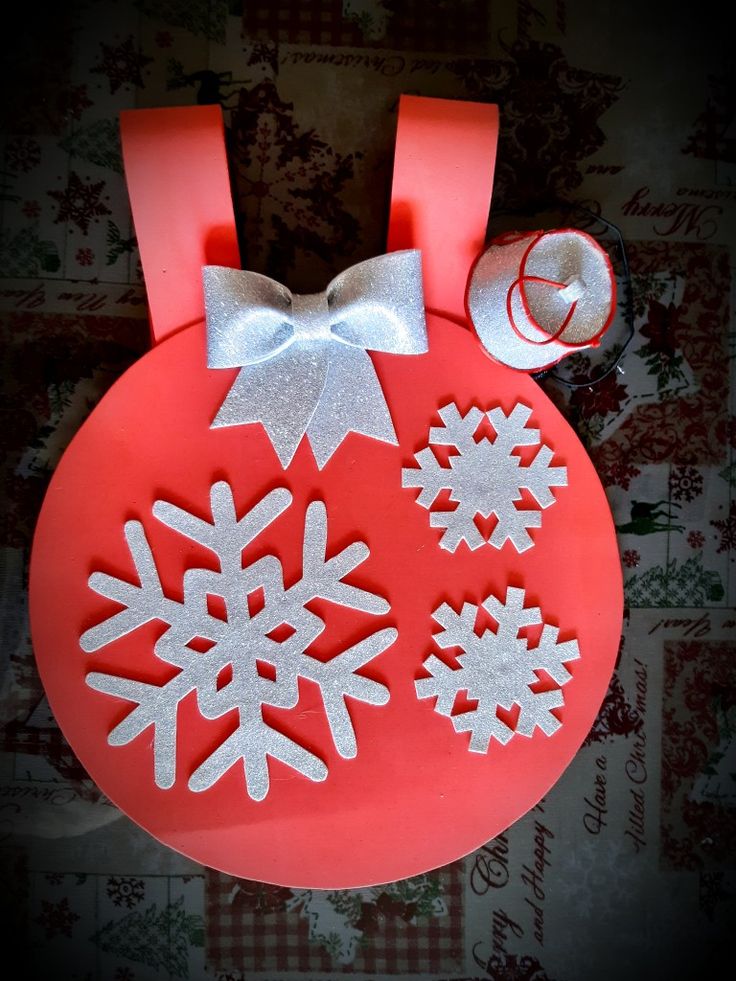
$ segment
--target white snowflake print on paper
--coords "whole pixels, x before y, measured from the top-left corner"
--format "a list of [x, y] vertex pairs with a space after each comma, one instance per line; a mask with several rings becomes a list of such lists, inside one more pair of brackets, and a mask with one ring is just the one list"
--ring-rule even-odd
[[[556, 502], [551, 487], [567, 486], [567, 469], [563, 466], [550, 466], [553, 456], [551, 448], [543, 443], [531, 461], [525, 465], [514, 451], [519, 447], [534, 446], [540, 444], [540, 431], [526, 426], [532, 410], [520, 403], [516, 403], [508, 417], [499, 406], [485, 413], [475, 406], [463, 417], [454, 402], [439, 410], [443, 426], [429, 428], [429, 444], [455, 447], [458, 453], [449, 455], [449, 467], [442, 466], [429, 446], [415, 454], [420, 468], [403, 468], [401, 485], [406, 488], [422, 488], [416, 502], [429, 510], [441, 491], [450, 490], [450, 501], [457, 504], [456, 509], [429, 511], [430, 526], [445, 529], [440, 542], [442, 548], [454, 553], [463, 539], [473, 551], [487, 543], [474, 521], [477, 515], [487, 519], [493, 513], [498, 519], [488, 543], [498, 549], [510, 540], [519, 553], [535, 545], [528, 529], [541, 527], [541, 511]], [[496, 431], [493, 441], [486, 437], [476, 440], [475, 434], [485, 416]], [[516, 508], [524, 489], [532, 495], [539, 508]]]
[[[539, 671], [545, 672], [559, 686], [566, 684], [572, 676], [564, 664], [579, 658], [578, 643], [575, 639], [558, 643], [559, 628], [544, 623], [537, 646], [530, 648], [527, 638], [519, 635], [523, 628], [543, 624], [540, 608], [524, 607], [525, 589], [508, 587], [505, 604], [491, 594], [481, 605], [497, 624], [496, 632], [488, 628], [479, 636], [474, 629], [480, 607], [466, 602], [458, 615], [447, 603], [440, 606], [432, 615], [443, 629], [433, 637], [440, 649], [461, 648], [463, 652], [456, 657], [459, 668], [450, 667], [433, 654], [422, 665], [431, 676], [415, 681], [417, 695], [420, 699], [436, 697], [435, 711], [450, 718], [457, 733], [471, 732], [469, 750], [487, 754], [492, 737], [504, 745], [515, 735], [531, 736], [537, 727], [549, 737], [562, 725], [551, 711], [564, 705], [562, 690], [533, 691], [531, 687], [540, 682]], [[470, 700], [477, 701], [477, 707], [452, 715], [458, 693], [465, 690]], [[510, 710], [518, 705], [518, 719], [513, 729], [497, 716], [497, 709]]]
[[[318, 685], [335, 748], [344, 759], [357, 756], [356, 737], [346, 703], [346, 696], [373, 705], [385, 705], [390, 693], [383, 684], [354, 673], [394, 643], [398, 632], [393, 628], [381, 629], [324, 662], [309, 655], [308, 648], [324, 630], [325, 621], [306, 607], [316, 597], [364, 613], [379, 615], [389, 611], [386, 599], [344, 582], [344, 578], [370, 555], [366, 543], [354, 542], [327, 559], [327, 513], [324, 503], [315, 500], [306, 508], [301, 579], [286, 588], [280, 559], [268, 554], [244, 567], [242, 550], [289, 507], [293, 498], [285, 487], [272, 490], [241, 518], [237, 517], [231, 487], [224, 481], [211, 486], [211, 523], [163, 500], [155, 501], [152, 513], [160, 522], [218, 556], [220, 571], [195, 567], [184, 572], [182, 602], [165, 595], [144, 526], [136, 519], [125, 523], [125, 535], [139, 580], [136, 585], [98, 571], [88, 581], [93, 591], [125, 607], [83, 634], [79, 641], [84, 652], [94, 652], [154, 620], [169, 625], [154, 645], [155, 656], [181, 670], [162, 686], [94, 671], [85, 677], [89, 687], [137, 705], [108, 735], [109, 745], [125, 745], [153, 725], [154, 782], [161, 788], [173, 787], [176, 776], [177, 715], [180, 701], [195, 691], [200, 715], [211, 720], [237, 709], [240, 724], [192, 773], [187, 784], [192, 791], [207, 791], [237, 762], [242, 762], [248, 795], [262, 801], [269, 792], [269, 756], [316, 782], [328, 777], [324, 761], [264, 720], [261, 707], [293, 708], [299, 699], [298, 680], [307, 678]], [[224, 619], [210, 610], [209, 597], [224, 603]]]

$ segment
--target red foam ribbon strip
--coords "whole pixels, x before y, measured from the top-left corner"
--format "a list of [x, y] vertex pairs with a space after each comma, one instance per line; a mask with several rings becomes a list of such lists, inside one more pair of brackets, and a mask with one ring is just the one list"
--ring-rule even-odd
[[202, 265], [211, 264], [241, 268], [225, 148], [222, 112], [218, 105], [125, 111], [121, 113], [121, 134], [126, 177], [149, 303], [152, 340], [155, 344], [181, 329], [204, 319], [204, 304], [201, 273]]
[[424, 290], [426, 307], [465, 320], [465, 291], [470, 267], [484, 245], [492, 191], [498, 133], [498, 106], [471, 102], [410, 96], [402, 96], [400, 102], [389, 221], [388, 251], [418, 247], [423, 253]]

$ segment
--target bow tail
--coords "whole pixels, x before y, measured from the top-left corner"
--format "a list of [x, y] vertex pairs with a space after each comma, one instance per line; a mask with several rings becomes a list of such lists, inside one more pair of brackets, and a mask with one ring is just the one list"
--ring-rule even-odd
[[396, 445], [398, 442], [387, 404], [371, 358], [364, 349], [334, 343], [325, 385], [318, 405], [307, 426], [307, 433], [318, 466], [321, 470], [345, 437], [352, 431]]
[[[291, 346], [272, 359], [243, 367], [240, 371], [212, 424], [212, 428], [226, 427], [261, 422], [265, 429], [284, 469], [289, 465], [321, 399], [328, 378], [330, 361], [325, 345], [310, 345], [311, 351]], [[290, 380], [299, 384], [289, 384]]]

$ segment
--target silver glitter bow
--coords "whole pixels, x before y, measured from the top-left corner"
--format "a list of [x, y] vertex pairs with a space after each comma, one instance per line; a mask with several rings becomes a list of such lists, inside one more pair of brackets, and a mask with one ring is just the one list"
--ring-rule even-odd
[[349, 432], [356, 432], [394, 444], [398, 443], [386, 401], [368, 350], [409, 356], [426, 352], [427, 342], [419, 250], [405, 250], [360, 262], [334, 278], [323, 293], [298, 296], [279, 283], [260, 274], [217, 266], [204, 266], [203, 273], [207, 329], [208, 366], [216, 368], [242, 368], [212, 424], [212, 428], [262, 422], [284, 468], [290, 463], [303, 436], [307, 434], [320, 470]]

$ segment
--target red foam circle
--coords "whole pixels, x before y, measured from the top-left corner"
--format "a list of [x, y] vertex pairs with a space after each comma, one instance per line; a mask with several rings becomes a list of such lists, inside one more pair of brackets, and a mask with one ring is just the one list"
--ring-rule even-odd
[[[38, 666], [56, 719], [87, 771], [109, 798], [153, 836], [195, 860], [235, 875], [297, 887], [346, 888], [394, 880], [435, 868], [467, 854], [509, 826], [545, 794], [570, 762], [593, 723], [613, 670], [621, 627], [622, 583], [614, 530], [604, 491], [580, 442], [554, 406], [529, 377], [488, 360], [471, 333], [434, 315], [429, 317], [430, 353], [419, 357], [373, 356], [401, 445], [394, 446], [351, 433], [320, 472], [305, 439], [285, 472], [260, 424], [211, 430], [209, 425], [238, 372], [206, 370], [204, 328], [189, 328], [158, 345], [119, 380], [78, 433], [54, 474], [38, 523], [31, 565], [31, 623]], [[133, 708], [131, 703], [94, 691], [84, 683], [88, 671], [103, 671], [161, 684], [176, 671], [151, 652], [163, 624], [149, 624], [89, 655], [81, 652], [79, 635], [120, 608], [89, 589], [88, 576], [99, 570], [135, 583], [136, 573], [123, 534], [124, 521], [136, 517], [145, 525], [167, 595], [181, 597], [183, 570], [201, 565], [214, 568], [211, 554], [157, 522], [151, 512], [154, 500], [165, 499], [207, 519], [211, 484], [225, 478], [231, 485], [240, 515], [276, 486], [290, 489], [294, 503], [244, 551], [247, 563], [266, 553], [279, 556], [287, 584], [300, 577], [305, 508], [313, 500], [324, 500], [328, 514], [328, 555], [359, 539], [369, 544], [370, 556], [347, 580], [386, 598], [392, 609], [380, 617], [317, 602], [327, 627], [313, 647], [323, 659], [385, 626], [398, 628], [398, 640], [361, 671], [388, 686], [392, 697], [385, 707], [349, 702], [359, 752], [346, 761], [335, 752], [316, 686], [303, 680], [294, 710], [263, 710], [272, 723], [326, 761], [330, 775], [315, 783], [271, 759], [271, 789], [258, 803], [247, 795], [242, 768], [234, 765], [211, 789], [196, 794], [186, 788], [189, 775], [235, 726], [235, 713], [214, 721], [201, 718], [193, 693], [180, 704], [176, 785], [165, 791], [154, 785], [151, 729], [125, 746], [108, 746], [107, 735]], [[560, 639], [577, 638], [582, 656], [572, 663], [556, 734], [515, 735], [505, 747], [494, 741], [486, 755], [468, 752], [469, 736], [455, 732], [449, 719], [434, 712], [434, 699], [417, 700], [414, 685], [439, 629], [431, 614], [442, 604], [479, 603], [491, 593], [503, 598], [508, 585], [526, 588], [526, 605], [540, 605], [544, 621], [560, 627]], [[531, 532], [536, 545], [520, 555], [511, 544], [470, 551], [463, 542], [454, 554], [438, 547], [441, 530], [430, 528], [428, 511], [416, 504], [417, 491], [401, 487], [401, 468], [415, 465], [414, 454], [428, 443], [429, 426], [439, 424], [436, 410], [453, 400], [464, 414], [470, 407], [511, 409], [518, 401], [533, 409], [530, 421], [568, 470], [568, 486], [555, 488], [556, 503], [542, 512], [542, 526]]]

